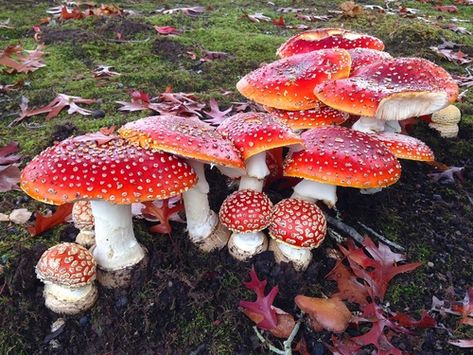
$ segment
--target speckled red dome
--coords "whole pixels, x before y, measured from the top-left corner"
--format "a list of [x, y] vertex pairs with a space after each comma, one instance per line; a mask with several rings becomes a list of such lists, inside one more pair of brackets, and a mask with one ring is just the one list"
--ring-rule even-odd
[[302, 200], [290, 198], [281, 201], [274, 206], [272, 219], [269, 228], [269, 233], [271, 237], [279, 241], [297, 248], [317, 248], [325, 238], [327, 227], [325, 217], [319, 207], [312, 203]]
[[410, 136], [394, 133], [385, 132], [381, 133], [373, 134], [374, 137], [382, 142], [397, 158], [404, 159], [422, 161], [434, 161], [435, 157], [433, 152], [425, 143], [418, 139]]
[[372, 64], [376, 62], [385, 60], [392, 59], [392, 57], [389, 53], [382, 51], [374, 49], [364, 48], [356, 48], [352, 49], [347, 50], [350, 54], [352, 60], [350, 77], [356, 73], [356, 70], [364, 66]]

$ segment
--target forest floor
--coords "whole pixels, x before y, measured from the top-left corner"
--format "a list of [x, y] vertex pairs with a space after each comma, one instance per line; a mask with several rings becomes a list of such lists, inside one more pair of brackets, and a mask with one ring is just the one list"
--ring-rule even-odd
[[[452, 31], [451, 23], [473, 32], [473, 5], [457, 5], [458, 13], [439, 12], [433, 4], [414, 1], [391, 3], [419, 10], [417, 15], [388, 14], [368, 9], [352, 18], [337, 13], [340, 1], [275, 1], [277, 5], [264, 1], [198, 1], [182, 3], [175, 1], [114, 1], [117, 5], [134, 13], [125, 17], [93, 17], [41, 25], [41, 37], [45, 44], [45, 67], [28, 74], [0, 74], [0, 85], [23, 83], [16, 91], [0, 92], [0, 147], [14, 141], [19, 142], [23, 165], [55, 141], [144, 117], [146, 112], [122, 113], [115, 101], [129, 101], [129, 90], [142, 90], [155, 96], [170, 86], [176, 92], [195, 93], [202, 103], [214, 97], [222, 109], [244, 99], [236, 92], [235, 82], [262, 63], [275, 60], [278, 46], [300, 30], [275, 25], [270, 22], [251, 22], [245, 15], [259, 12], [273, 19], [283, 16], [287, 26], [341, 27], [368, 33], [383, 40], [387, 51], [394, 56], [420, 56], [439, 64], [455, 75], [466, 75], [466, 65], [451, 62], [432, 51], [429, 47], [438, 46], [445, 40], [458, 44], [465, 56], [473, 56], [473, 35]], [[63, 225], [32, 238], [23, 226], [0, 222], [0, 354], [60, 353], [65, 354], [179, 353], [202, 354], [266, 353], [254, 334], [251, 323], [238, 308], [239, 299], [250, 299], [251, 295], [241, 284], [254, 264], [260, 278], [267, 278], [269, 286], [280, 285], [276, 306], [295, 314], [294, 295], [320, 296], [336, 290], [335, 283], [324, 278], [335, 262], [326, 253], [337, 246], [329, 237], [314, 253], [314, 260], [307, 271], [298, 274], [288, 265], [276, 265], [271, 252], [264, 252], [245, 264], [233, 260], [226, 250], [203, 255], [189, 242], [183, 224], [173, 223], [172, 235], [149, 234], [147, 222], [138, 219], [135, 223], [137, 238], [150, 252], [148, 269], [134, 277], [130, 289], [101, 290], [97, 304], [86, 314], [64, 317], [66, 326], [51, 334], [51, 324], [59, 317], [44, 307], [41, 283], [35, 278], [34, 267], [43, 251], [61, 241], [72, 241], [78, 231], [71, 225]], [[421, 309], [430, 309], [433, 295], [443, 299], [453, 292], [462, 298], [473, 279], [473, 90], [469, 90], [458, 105], [463, 114], [458, 138], [444, 140], [424, 123], [418, 124], [412, 134], [432, 147], [438, 161], [449, 166], [464, 167], [463, 178], [448, 182], [437, 182], [427, 176], [436, 169], [423, 163], [402, 161], [403, 175], [398, 183], [374, 195], [362, 195], [355, 189], [339, 189], [338, 210], [344, 221], [361, 231], [358, 221], [405, 247], [408, 261], [419, 261], [424, 264], [414, 272], [395, 277], [384, 301], [394, 310], [420, 314]], [[29, 50], [36, 47], [32, 25], [39, 25], [48, 8], [59, 5], [53, 1], [13, 1], [0, 1], [0, 23], [9, 19], [8, 25], [0, 28], [0, 48], [19, 43]], [[95, 111], [91, 116], [68, 115], [66, 111], [48, 122], [41, 115], [29, 118], [10, 128], [9, 123], [18, 116], [22, 96], [29, 98], [29, 107], [40, 107], [50, 102], [59, 93], [100, 100], [87, 108]], [[439, 327], [397, 339], [397, 346], [409, 352], [431, 354], [459, 354], [461, 350], [448, 344], [448, 330]], [[0, 212], [7, 213], [18, 208], [44, 211], [51, 207], [30, 199], [19, 190], [0, 194]], [[212, 206], [215, 211], [232, 189], [215, 170], [209, 170]], [[301, 331], [312, 354], [327, 352], [321, 343], [330, 341], [330, 333], [317, 333], [304, 326]], [[163, 14], [159, 9], [201, 5], [206, 11], [196, 17], [181, 13]], [[122, 74], [107, 80], [97, 80], [91, 72], [102, 63]], [[280, 12], [283, 7], [301, 8], [302, 14], [330, 17], [313, 23], [297, 18], [295, 12]], [[174, 26], [183, 32], [179, 36], [159, 36], [152, 26]], [[274, 202], [291, 193], [271, 186], [268, 192]], [[465, 326], [454, 329], [453, 337], [471, 338], [473, 332]], [[221, 58], [203, 62], [206, 51], [226, 52]], [[384, 1], [374, 0], [359, 4], [384, 6]]]

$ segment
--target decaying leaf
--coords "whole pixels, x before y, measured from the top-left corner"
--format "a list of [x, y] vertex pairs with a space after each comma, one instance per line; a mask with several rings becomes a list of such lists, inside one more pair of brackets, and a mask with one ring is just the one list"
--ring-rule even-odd
[[272, 21], [270, 17], [264, 15], [263, 13], [257, 12], [253, 14], [249, 14], [245, 12], [244, 12], [243, 16], [241, 17], [246, 18], [252, 22], [258, 23], [261, 22], [270, 22]]
[[422, 312], [421, 319], [417, 320], [406, 314], [401, 312], [399, 312], [391, 316], [391, 320], [398, 322], [398, 324], [404, 327], [421, 329], [428, 328], [432, 328], [436, 326], [437, 322], [431, 317], [427, 311], [423, 310]]
[[187, 16], [194, 17], [201, 15], [206, 11], [205, 7], [199, 6], [195, 6], [193, 7], [180, 7], [168, 9], [159, 9], [154, 12], [156, 12], [166, 14], [172, 14], [181, 13]]
[[435, 6], [435, 9], [441, 12], [456, 13], [458, 12], [458, 8], [454, 5], [439, 5]]
[[342, 263], [338, 262], [334, 268], [327, 274], [326, 278], [337, 282], [338, 292], [332, 295], [332, 297], [337, 297], [343, 300], [346, 300], [350, 302], [354, 302], [360, 305], [366, 305], [368, 302], [369, 291], [367, 288], [367, 286], [359, 282], [354, 274]]
[[218, 103], [215, 99], [210, 99], [209, 103], [210, 111], [204, 111], [205, 114], [211, 118], [204, 120], [204, 121], [210, 124], [217, 126], [222, 122], [224, 121], [228, 114], [232, 111], [233, 107], [233, 106], [223, 111], [220, 110]]
[[36, 49], [31, 51], [25, 50], [22, 45], [15, 45], [9, 46], [0, 52], [0, 64], [9, 67], [6, 73], [26, 73], [35, 71], [40, 68], [45, 66], [43, 59], [45, 52], [43, 52], [44, 46], [45, 45], [39, 44]]
[[17, 185], [20, 180], [21, 173], [18, 167], [18, 163], [21, 158], [20, 154], [16, 154], [18, 150], [18, 142], [12, 142], [7, 145], [3, 147], [0, 147], [0, 192], [5, 192], [18, 189]]
[[159, 35], [165, 35], [163, 36], [172, 35], [178, 35], [182, 32], [176, 28], [172, 26], [154, 26], [154, 28]]
[[123, 106], [119, 107], [119, 111], [127, 111], [131, 112], [145, 110], [152, 110], [158, 112], [159, 106], [156, 104], [151, 102], [151, 99], [149, 94], [145, 92], [141, 91], [137, 91], [135, 90], [130, 93], [131, 98], [131, 102], [119, 101], [115, 102]]
[[140, 211], [144, 218], [150, 221], [158, 221], [160, 224], [150, 227], [149, 231], [152, 233], [169, 234], [173, 231], [169, 221], [175, 221], [183, 223], [185, 222], [179, 217], [178, 213], [184, 210], [184, 206], [182, 202], [179, 198], [173, 198], [160, 201], [146, 202], [143, 203], [145, 207]]
[[440, 300], [434, 296], [432, 303], [432, 310], [442, 313], [447, 313], [457, 315], [461, 317], [460, 322], [461, 324], [465, 324], [473, 326], [473, 287], [469, 287], [467, 290], [463, 300], [461, 301], [453, 301], [449, 306], [449, 302], [444, 301]]
[[26, 224], [30, 218], [32, 214], [33, 213], [29, 211], [25, 208], [21, 208], [19, 209], [15, 209], [8, 215], [1, 213], [0, 214], [0, 221], [3, 222], [10, 222], [21, 225]]
[[340, 4], [339, 7], [342, 11], [342, 16], [347, 17], [353, 18], [363, 13], [364, 11], [363, 7], [362, 6], [357, 4], [353, 1], [347, 1]]
[[67, 219], [69, 219], [72, 213], [73, 203], [68, 203], [58, 206], [55, 212], [48, 215], [44, 215], [39, 212], [35, 212], [35, 221], [32, 225], [27, 228], [29, 232], [32, 236], [36, 236], [60, 224], [65, 223]]
[[285, 21], [283, 16], [281, 15], [279, 18], [275, 19], [272, 20], [273, 25], [284, 28], [285, 27], [286, 27]]
[[451, 340], [450, 339], [449, 344], [462, 348], [473, 348], [473, 339], [458, 339], [456, 340]]
[[99, 78], [106, 78], [114, 76], [120, 76], [121, 74], [117, 72], [110, 70], [114, 67], [110, 66], [104, 65], [99, 65], [93, 70], [94, 77]]
[[65, 21], [73, 19], [77, 20], [92, 16], [102, 17], [103, 16], [124, 16], [128, 13], [116, 5], [110, 4], [102, 4], [98, 5], [90, 3], [84, 4], [87, 7], [82, 11], [81, 4], [77, 3], [72, 3], [66, 7], [65, 5], [49, 8], [47, 11], [47, 13], [55, 17], [56, 19]]

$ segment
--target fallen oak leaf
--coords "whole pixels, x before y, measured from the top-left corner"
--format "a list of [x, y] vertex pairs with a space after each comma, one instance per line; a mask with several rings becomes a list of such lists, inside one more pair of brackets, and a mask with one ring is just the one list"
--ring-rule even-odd
[[437, 324], [436, 320], [431, 317], [427, 311], [422, 310], [422, 314], [420, 320], [417, 320], [406, 314], [401, 312], [395, 314], [391, 316], [391, 320], [395, 321], [399, 324], [404, 327], [423, 329], [430, 328], [434, 328]]
[[0, 166], [0, 192], [6, 192], [12, 190], [19, 190], [18, 185], [17, 185], [20, 181], [21, 172], [17, 165], [8, 165], [6, 166]]
[[368, 304], [369, 291], [365, 285], [359, 282], [353, 273], [341, 262], [337, 262], [335, 266], [326, 276], [327, 279], [332, 280], [337, 282], [338, 292], [332, 295], [331, 297], [337, 297], [343, 300], [346, 300], [350, 302], [354, 302], [360, 305], [364, 305]]
[[58, 206], [55, 212], [49, 215], [43, 215], [38, 211], [34, 213], [36, 219], [33, 225], [29, 226], [27, 229], [31, 236], [36, 236], [60, 224], [65, 223], [67, 219], [71, 216], [72, 212], [73, 205], [72, 203], [69, 203]]
[[434, 7], [437, 11], [444, 12], [452, 13], [456, 13], [458, 12], [458, 8], [454, 5], [438, 5]]
[[286, 28], [284, 17], [282, 15], [278, 18], [280, 19], [273, 19], [272, 21], [273, 25], [284, 28], [285, 26]]
[[353, 1], [347, 1], [340, 4], [339, 7], [342, 11], [342, 16], [344, 17], [348, 17], [352, 18], [356, 17], [364, 12], [364, 11], [363, 7], [357, 4]]
[[174, 27], [172, 26], [154, 26], [154, 28], [159, 35], [179, 35], [181, 32]]
[[99, 65], [93, 70], [94, 77], [99, 78], [105, 78], [115, 76], [120, 76], [121, 74], [117, 72], [110, 70], [114, 66]]
[[164, 10], [157, 10], [157, 12], [161, 12], [164, 14], [172, 14], [181, 13], [187, 16], [194, 17], [198, 16], [202, 14], [206, 11], [205, 7], [199, 6], [196, 6], [192, 7], [180, 7]]
[[13, 154], [18, 151], [19, 147], [17, 142], [13, 141], [7, 145], [5, 146], [0, 148], [0, 165], [11, 164], [17, 162], [22, 158], [19, 154]]
[[103, 133], [99, 131], [100, 132], [89, 133], [79, 136], [73, 138], [72, 141], [76, 142], [80, 142], [95, 141], [97, 145], [101, 145], [111, 141], [112, 140], [116, 139], [118, 137], [115, 135], [110, 134], [108, 135]]
[[217, 126], [222, 122], [223, 122], [228, 114], [232, 111], [233, 107], [233, 106], [223, 111], [220, 110], [218, 103], [215, 99], [210, 99], [209, 103], [210, 111], [202, 111], [210, 118], [205, 120], [204, 121], [212, 125]]
[[33, 72], [46, 65], [43, 63], [42, 58], [46, 52], [43, 52], [44, 46], [45, 45], [39, 44], [36, 49], [32, 51], [24, 50], [21, 45], [10, 46], [6, 48], [0, 52], [0, 65], [6, 66], [10, 68], [6, 73], [24, 73]]
[[145, 110], [149, 109], [157, 112], [160, 106], [154, 103], [151, 103], [151, 99], [148, 93], [141, 91], [137, 91], [135, 90], [130, 93], [131, 98], [131, 102], [119, 101], [114, 101], [118, 104], [123, 105], [117, 110], [122, 111], [127, 111], [131, 112]]
[[150, 202], [150, 201], [143, 203], [145, 207], [140, 211], [145, 219], [155, 221], [161, 222], [157, 225], [150, 227], [149, 231], [152, 233], [169, 234], [172, 232], [172, 228], [169, 222], [173, 220], [185, 223], [179, 217], [178, 213], [184, 210], [184, 205], [180, 199], [166, 199], [166, 200]]
[[[277, 323], [276, 327], [267, 330], [273, 335], [278, 338], [285, 339], [289, 337], [293, 330], [296, 324], [294, 317], [290, 314], [276, 307], [271, 306], [276, 313]], [[264, 318], [261, 314], [251, 311], [247, 309], [243, 309], [244, 314], [249, 318], [256, 324], [260, 323]]]
[[202, 62], [210, 62], [214, 60], [221, 60], [229, 58], [231, 56], [227, 53], [225, 52], [213, 51], [209, 51], [205, 50], [203, 51], [204, 55], [200, 60]]
[[263, 22], [271, 22], [271, 18], [269, 17], [264, 15], [263, 13], [257, 12], [251, 15], [245, 12], [244, 11], [242, 18], [246, 18], [252, 22], [258, 23]]

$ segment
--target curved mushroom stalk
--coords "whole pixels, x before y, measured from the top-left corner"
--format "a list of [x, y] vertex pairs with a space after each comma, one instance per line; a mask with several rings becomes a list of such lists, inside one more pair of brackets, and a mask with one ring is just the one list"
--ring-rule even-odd
[[338, 187], [335, 185], [325, 184], [317, 182], [304, 179], [293, 188], [294, 192], [291, 198], [298, 198], [313, 203], [320, 200], [324, 202], [329, 208], [333, 208], [337, 201], [336, 188]]
[[267, 250], [268, 246], [268, 241], [264, 233], [260, 231], [261, 232], [241, 233], [233, 233], [230, 238], [228, 242], [228, 246], [229, 252], [234, 258], [241, 261], [245, 261], [257, 254], [261, 253]]
[[247, 189], [256, 191], [261, 192], [263, 188], [264, 182], [265, 177], [270, 174], [270, 170], [267, 166], [266, 159], [266, 150], [249, 158], [245, 161], [247, 173], [241, 177], [239, 186], [239, 190], [245, 190]]
[[46, 283], [44, 288], [43, 295], [45, 299], [45, 306], [56, 313], [65, 314], [77, 314], [92, 307], [98, 296], [97, 287], [93, 284], [88, 284], [84, 286], [73, 288], [50, 283]]
[[297, 249], [287, 245], [278, 242], [273, 239], [270, 240], [268, 250], [273, 251], [276, 263], [280, 263], [283, 262], [288, 263], [292, 262], [293, 266], [296, 271], [302, 271], [306, 270], [310, 263], [312, 259], [312, 252], [308, 249]]

